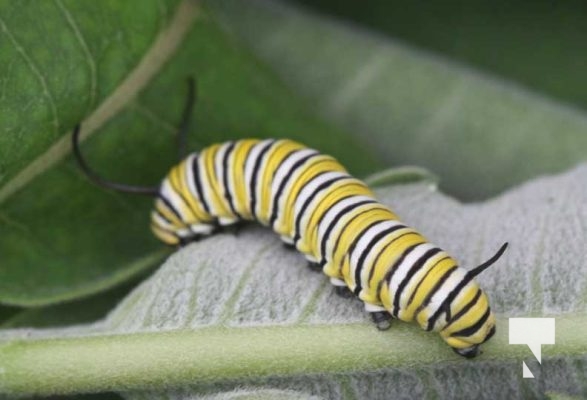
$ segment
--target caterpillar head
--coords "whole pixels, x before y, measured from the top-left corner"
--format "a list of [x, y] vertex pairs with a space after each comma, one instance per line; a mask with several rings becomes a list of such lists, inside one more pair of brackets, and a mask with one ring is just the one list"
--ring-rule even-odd
[[496, 261], [504, 252], [508, 245], [506, 242], [492, 258], [474, 269], [466, 273], [458, 288], [443, 303], [440, 309], [446, 314], [446, 324], [440, 332], [441, 336], [453, 349], [457, 354], [469, 358], [476, 357], [480, 353], [479, 346], [490, 339], [496, 333], [495, 317], [489, 305], [488, 297], [473, 279], [476, 276]]
[[469, 358], [477, 356], [480, 352], [479, 348], [481, 344], [490, 339], [496, 333], [495, 317], [489, 306], [488, 298], [475, 282], [465, 288], [460, 296], [463, 300], [453, 304], [453, 309], [458, 310], [453, 316], [449, 315], [447, 326], [440, 333], [443, 338], [452, 348], [457, 354]]

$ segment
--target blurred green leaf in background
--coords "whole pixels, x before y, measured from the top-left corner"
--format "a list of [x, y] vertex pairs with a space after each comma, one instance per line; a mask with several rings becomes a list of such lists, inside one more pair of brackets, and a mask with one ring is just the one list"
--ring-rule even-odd
[[341, 18], [357, 25], [361, 25], [414, 46], [469, 65], [480, 71], [504, 78], [552, 97], [564, 103], [574, 104], [582, 109], [587, 109], [587, 94], [582, 83], [587, 65], [587, 53], [583, 50], [587, 36], [587, 7], [584, 1], [574, 0], [561, 2], [545, 0], [492, 1], [478, 0], [415, 1], [401, 0], [369, 0], [362, 2], [343, 0], [289, 0], [293, 3], [303, 4], [324, 15]]
[[[337, 157], [352, 173], [380, 186], [394, 186], [420, 179], [438, 179], [441, 190], [462, 201], [506, 201], [500, 219], [490, 218], [469, 227], [470, 246], [452, 244], [455, 255], [474, 258], [484, 246], [484, 233], [493, 227], [507, 237], [508, 210], [521, 206], [512, 200], [526, 188], [524, 182], [542, 175], [564, 171], [587, 159], [587, 122], [584, 71], [587, 64], [587, 10], [581, 1], [443, 2], [296, 0], [223, 0], [73, 1], [0, 1], [0, 328], [49, 327], [89, 322], [104, 317], [121, 299], [130, 304], [137, 283], [153, 272], [171, 252], [154, 239], [147, 226], [152, 200], [112, 192], [90, 185], [71, 157], [70, 136], [73, 126], [82, 122], [83, 151], [92, 166], [110, 180], [143, 185], [156, 185], [176, 161], [176, 135], [189, 75], [197, 78], [199, 91], [189, 149], [197, 150], [212, 143], [244, 137], [289, 137]], [[503, 282], [497, 274], [489, 278], [502, 319], [521, 310], [535, 315], [575, 313], [586, 296], [580, 275], [570, 282], [555, 273], [573, 263], [550, 246], [547, 232], [536, 243], [523, 235], [513, 246], [528, 251], [528, 258], [518, 260]], [[567, 221], [562, 234], [574, 232], [569, 242], [580, 247], [587, 234], [584, 204], [570, 204], [551, 215], [545, 199], [544, 224]], [[511, 298], [501, 293], [529, 280], [537, 292], [551, 294], [528, 310], [525, 296]], [[267, 384], [268, 391], [242, 389], [229, 398], [266, 398], [276, 393], [296, 399], [299, 393]], [[546, 391], [585, 394], [585, 388], [568, 391], [574, 381], [559, 379], [561, 385], [540, 389], [515, 386], [522, 397]], [[586, 353], [582, 350], [553, 356], [580, 377]], [[318, 382], [314, 393], [338, 393], [352, 399], [355, 376], [331, 383], [342, 392], [329, 392]], [[553, 205], [581, 181], [567, 181], [551, 194]], [[447, 228], [428, 236], [434, 241], [450, 243], [457, 233]], [[412, 211], [435, 219], [437, 203]], [[221, 262], [215, 276], [225, 276], [234, 265]], [[581, 300], [560, 303], [561, 293], [575, 293]], [[438, 384], [415, 371], [419, 384]], [[124, 382], [100, 390], [127, 391]], [[88, 333], [67, 328], [53, 336]], [[216, 399], [216, 391], [208, 388], [197, 393]], [[154, 318], [154, 330], [164, 327], [167, 320]], [[352, 320], [361, 312], [351, 308], [345, 316]], [[243, 315], [229, 315], [222, 323], [229, 324]], [[305, 284], [316, 284], [316, 278], [298, 277]], [[430, 369], [445, 365], [441, 354]], [[424, 192], [413, 192], [413, 208]], [[389, 167], [405, 166], [389, 173], [377, 172]], [[533, 275], [533, 267], [553, 274]], [[518, 224], [531, 226], [533, 222], [520, 217]], [[454, 221], [462, 221], [462, 212], [453, 212]], [[187, 306], [184, 299], [175, 303], [177, 310]], [[519, 199], [532, 206], [532, 196]], [[561, 308], [548, 308], [553, 304], [568, 304]], [[450, 395], [438, 389], [439, 398]]]
[[[587, 117], [575, 107], [561, 104], [512, 82], [485, 75], [447, 58], [423, 51], [395, 38], [371, 34], [352, 25], [343, 25], [331, 19], [300, 13], [294, 8], [277, 2], [226, 0], [210, 3], [219, 13], [227, 28], [246, 41], [259, 57], [273, 67], [277, 73], [326, 119], [357, 136], [387, 165], [414, 164], [428, 168], [440, 177], [440, 188], [464, 200], [483, 199], [539, 174], [562, 171], [587, 158]], [[366, 6], [357, 2], [357, 7]]]

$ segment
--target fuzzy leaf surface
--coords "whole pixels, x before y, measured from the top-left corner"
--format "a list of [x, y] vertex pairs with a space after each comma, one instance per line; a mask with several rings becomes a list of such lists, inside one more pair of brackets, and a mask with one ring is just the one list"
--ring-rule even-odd
[[[456, 257], [461, 266], [473, 267], [488, 258], [506, 240], [510, 242], [508, 253], [478, 279], [498, 316], [497, 336], [483, 346], [484, 354], [471, 361], [455, 355], [438, 336], [397, 320], [390, 331], [379, 332], [369, 323], [359, 301], [337, 298], [325, 277], [308, 269], [302, 255], [284, 248], [276, 235], [260, 227], [249, 227], [236, 235], [220, 234], [190, 245], [171, 256], [151, 278], [141, 284], [103, 321], [93, 325], [53, 330], [15, 330], [2, 332], [0, 348], [0, 389], [15, 393], [69, 393], [79, 391], [120, 391], [129, 399], [182, 399], [226, 395], [241, 390], [289, 390], [325, 398], [383, 398], [391, 392], [398, 398], [534, 398], [550, 392], [573, 396], [586, 396], [587, 340], [584, 334], [587, 328], [587, 265], [583, 256], [587, 243], [587, 186], [578, 183], [587, 181], [587, 164], [562, 175], [537, 179], [484, 203], [463, 204], [437, 191], [431, 179], [380, 188], [377, 193], [382, 202], [389, 205], [409, 224]], [[537, 363], [526, 346], [508, 345], [508, 316], [552, 316], [556, 318], [556, 346], [542, 346], [542, 366]], [[525, 360], [536, 379], [522, 379], [521, 360]]]

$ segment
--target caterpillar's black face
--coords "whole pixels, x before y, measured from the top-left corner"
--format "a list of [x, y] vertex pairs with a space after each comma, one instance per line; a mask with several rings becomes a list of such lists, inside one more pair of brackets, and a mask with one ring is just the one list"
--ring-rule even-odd
[[474, 345], [472, 346], [467, 348], [461, 349], [453, 348], [453, 351], [458, 354], [464, 357], [469, 358], [473, 358], [480, 354], [480, 352], [479, 345]]
[[[480, 349], [478, 344], [470, 347], [464, 348], [463, 349], [453, 348], [453, 351], [458, 354], [467, 358], [471, 358], [475, 357], [481, 353]], [[493, 326], [490, 330], [487, 335], [484, 339], [482, 343], [484, 343], [487, 341], [495, 334], [496, 330], [495, 326]]]

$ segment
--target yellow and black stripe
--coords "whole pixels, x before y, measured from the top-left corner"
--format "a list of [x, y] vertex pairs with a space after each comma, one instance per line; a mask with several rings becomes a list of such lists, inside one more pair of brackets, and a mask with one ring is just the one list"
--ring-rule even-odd
[[229, 225], [241, 220], [254, 220], [273, 229], [285, 242], [294, 246], [312, 262], [318, 264], [334, 285], [348, 288], [363, 301], [368, 312], [391, 316], [406, 321], [415, 321], [426, 330], [439, 332], [445, 341], [460, 354], [469, 357], [477, 354], [477, 347], [495, 333], [495, 321], [486, 296], [472, 278], [488, 265], [470, 272], [460, 268], [446, 252], [429, 242], [415, 230], [401, 223], [389, 208], [377, 202], [373, 194], [363, 182], [352, 177], [335, 159], [290, 140], [241, 140], [210, 146], [199, 153], [190, 155], [172, 170], [162, 183], [152, 216], [152, 231], [164, 242], [172, 245], [181, 244], [210, 233], [217, 227]]

